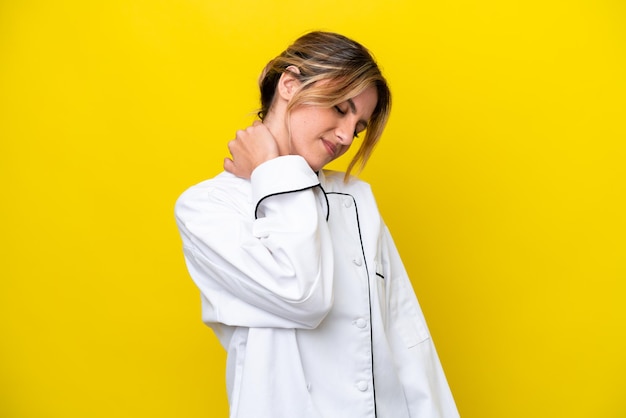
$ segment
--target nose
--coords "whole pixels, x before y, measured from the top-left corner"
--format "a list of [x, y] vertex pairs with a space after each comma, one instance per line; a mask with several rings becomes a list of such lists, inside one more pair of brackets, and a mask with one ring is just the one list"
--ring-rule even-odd
[[346, 120], [337, 127], [335, 134], [340, 144], [347, 146], [350, 146], [354, 139], [355, 125], [351, 122]]

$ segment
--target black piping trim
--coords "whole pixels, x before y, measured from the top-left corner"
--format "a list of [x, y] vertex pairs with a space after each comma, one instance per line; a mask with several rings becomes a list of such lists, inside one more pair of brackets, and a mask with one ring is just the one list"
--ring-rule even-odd
[[320, 188], [324, 196], [326, 204], [326, 222], [328, 222], [330, 213], [329, 201], [328, 198], [327, 193], [324, 189], [321, 184], [316, 185]]
[[[318, 182], [318, 184], [312, 186], [308, 186], [301, 189], [291, 190], [280, 192], [270, 194], [263, 197], [256, 204], [254, 212], [255, 220], [258, 219], [257, 213], [261, 202], [270, 197], [286, 194], [291, 193], [299, 192], [303, 191], [317, 187], [321, 187], [321, 186]], [[326, 199], [327, 207], [327, 211], [326, 220], [328, 220], [328, 200], [325, 192], [324, 195]]]
[[383, 275], [377, 272], [375, 274], [384, 280], [385, 278]]
[[330, 192], [327, 194], [332, 194], [348, 196], [352, 199], [355, 207], [355, 211], [361, 249], [367, 276], [368, 292], [369, 315], [370, 333], [370, 346], [371, 358], [372, 380], [372, 389], [374, 401], [374, 417], [376, 418], [377, 416], [376, 396], [375, 389], [374, 360], [373, 334], [372, 323], [372, 310], [371, 289], [371, 285], [368, 266], [364, 248], [360, 225], [357, 202], [352, 194], [336, 192]]

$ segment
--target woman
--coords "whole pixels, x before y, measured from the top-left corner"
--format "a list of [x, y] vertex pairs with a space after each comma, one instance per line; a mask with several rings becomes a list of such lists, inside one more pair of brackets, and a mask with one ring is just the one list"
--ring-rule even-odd
[[[185, 191], [176, 204], [176, 216], [189, 273], [201, 291], [204, 322], [211, 327], [228, 353], [227, 384], [231, 417], [279, 418], [340, 417], [416, 418], [455, 417], [459, 416], [419, 306], [398, 253], [378, 211], [369, 186], [348, 174], [357, 165], [362, 169], [384, 129], [390, 110], [390, 94], [386, 81], [366, 48], [342, 35], [314, 31], [303, 36], [266, 66], [260, 78], [261, 102], [260, 119], [229, 143], [231, 157], [224, 160], [224, 172]], [[324, 166], [347, 151], [356, 137], [363, 136], [363, 141], [346, 174], [324, 170]]]

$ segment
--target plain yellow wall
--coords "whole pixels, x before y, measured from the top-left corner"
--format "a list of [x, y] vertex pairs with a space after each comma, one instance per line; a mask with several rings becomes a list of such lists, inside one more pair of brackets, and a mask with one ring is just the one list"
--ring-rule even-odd
[[372, 183], [382, 212], [398, 243], [428, 321], [463, 418], [626, 417], [626, 162], [626, 14], [623, 1], [584, 0], [470, 1], [361, 0], [357, 1], [214, 1], [210, 0], [0, 1], [0, 416], [4, 418], [226, 417], [223, 353], [211, 331], [201, 323], [199, 297], [186, 272], [173, 217], [173, 202], [186, 187], [216, 174], [235, 130], [248, 124], [257, 105], [256, 79], [265, 62], [298, 36], [311, 29], [337, 30], [364, 43], [374, 52], [393, 87], [394, 108], [388, 131], [362, 177]]

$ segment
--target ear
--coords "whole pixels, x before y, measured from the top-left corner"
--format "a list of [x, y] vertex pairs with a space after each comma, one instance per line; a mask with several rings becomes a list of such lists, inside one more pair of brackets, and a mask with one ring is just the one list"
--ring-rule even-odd
[[300, 72], [298, 68], [292, 65], [291, 65], [282, 73], [277, 86], [278, 93], [280, 97], [289, 102], [294, 95], [299, 89], [301, 84], [298, 78]]

